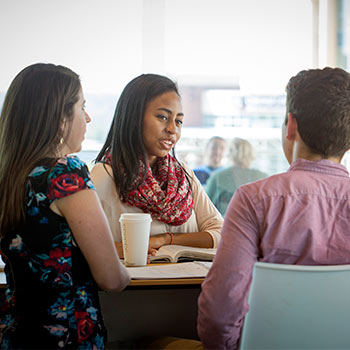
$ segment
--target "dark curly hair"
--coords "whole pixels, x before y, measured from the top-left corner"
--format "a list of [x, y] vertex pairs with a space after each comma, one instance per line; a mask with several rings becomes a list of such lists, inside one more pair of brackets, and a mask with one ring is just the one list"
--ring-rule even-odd
[[[313, 153], [318, 154], [325, 158], [334, 157], [342, 157], [347, 150], [350, 149], [350, 74], [342, 69], [326, 67], [322, 69], [303, 70], [290, 79], [286, 88], [287, 96], [287, 114], [290, 113], [297, 119], [299, 133], [303, 141]], [[287, 124], [287, 116], [285, 122]]]

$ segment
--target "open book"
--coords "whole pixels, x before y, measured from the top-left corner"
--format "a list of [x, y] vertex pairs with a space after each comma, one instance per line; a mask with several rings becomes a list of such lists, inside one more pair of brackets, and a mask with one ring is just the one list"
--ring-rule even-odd
[[166, 245], [159, 248], [155, 256], [151, 256], [151, 262], [163, 261], [172, 262], [176, 262], [196, 260], [212, 261], [214, 257], [216, 252], [216, 248], [198, 248], [185, 246], [175, 245]]

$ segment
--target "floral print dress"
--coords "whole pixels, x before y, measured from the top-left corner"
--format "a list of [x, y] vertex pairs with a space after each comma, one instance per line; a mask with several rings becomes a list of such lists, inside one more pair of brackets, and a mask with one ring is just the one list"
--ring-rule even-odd
[[1, 348], [15, 348], [98, 349], [104, 348], [106, 332], [101, 315], [97, 288], [87, 263], [76, 243], [65, 218], [54, 213], [50, 208], [50, 204], [55, 200], [68, 196], [85, 189], [94, 189], [86, 164], [74, 155], [58, 159], [52, 167], [52, 160], [46, 159], [29, 174], [26, 189], [26, 223], [1, 239], [1, 251], [5, 264], [5, 270], [8, 286], [3, 304], [0, 309], [0, 340]]

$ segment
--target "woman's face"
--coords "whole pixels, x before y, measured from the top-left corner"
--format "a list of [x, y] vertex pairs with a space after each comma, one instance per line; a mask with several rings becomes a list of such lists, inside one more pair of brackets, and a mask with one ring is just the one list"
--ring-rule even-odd
[[64, 155], [66, 154], [75, 153], [80, 151], [82, 147], [82, 143], [84, 139], [86, 130], [86, 124], [92, 120], [85, 110], [85, 101], [82, 89], [80, 89], [78, 96], [78, 100], [73, 107], [73, 116], [71, 124], [69, 123], [65, 123], [65, 127], [68, 128], [70, 125], [70, 129], [63, 133], [69, 136], [64, 137], [64, 146], [62, 150]]
[[181, 136], [181, 130], [184, 116], [182, 110], [182, 105], [179, 97], [175, 92], [171, 91], [163, 94], [155, 98], [147, 103], [143, 119], [143, 141], [147, 153], [148, 159], [150, 165], [154, 164], [157, 157], [163, 157], [167, 155], [175, 145]]

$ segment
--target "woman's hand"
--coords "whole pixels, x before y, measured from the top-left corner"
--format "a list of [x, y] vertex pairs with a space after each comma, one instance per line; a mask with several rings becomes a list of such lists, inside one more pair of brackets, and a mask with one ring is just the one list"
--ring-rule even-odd
[[147, 263], [150, 263], [150, 256], [154, 256], [159, 248], [164, 245], [170, 244], [171, 239], [169, 234], [165, 233], [164, 234], [160, 234], [151, 236], [149, 240], [149, 244], [148, 253]]
[[165, 233], [162, 234], [154, 235], [150, 237], [149, 242], [149, 248], [148, 250], [150, 255], [153, 252], [151, 251], [155, 251], [164, 245], [170, 244], [171, 240], [171, 238], [169, 234]]
[[[163, 234], [155, 235], [151, 236], [149, 240], [148, 255], [147, 263], [150, 263], [149, 256], [154, 256], [159, 248], [164, 245], [170, 244], [171, 240], [171, 238], [169, 234], [165, 233]], [[122, 242], [114, 242], [119, 256], [122, 260], [124, 258], [123, 253], [123, 246]]]
[[115, 245], [120, 259], [124, 259], [123, 252], [123, 247], [122, 242], [115, 242], [114, 240], [114, 243]]

